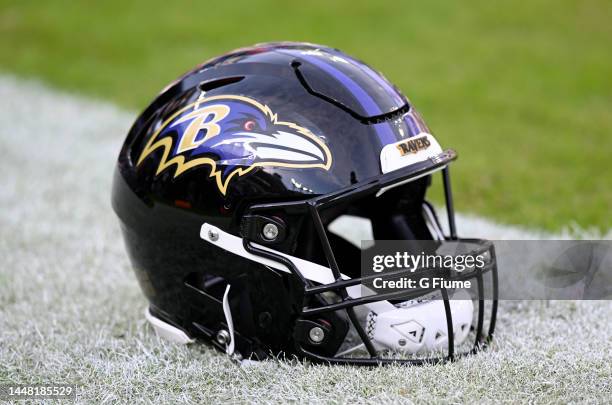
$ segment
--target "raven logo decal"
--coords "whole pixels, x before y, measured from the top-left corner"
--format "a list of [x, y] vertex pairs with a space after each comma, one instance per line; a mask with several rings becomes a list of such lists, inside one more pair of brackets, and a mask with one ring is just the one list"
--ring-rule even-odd
[[236, 176], [243, 176], [257, 167], [270, 166], [296, 168], [321, 168], [329, 171], [332, 159], [329, 148], [316, 136], [307, 129], [294, 123], [280, 121], [269, 107], [247, 97], [231, 95], [221, 95], [201, 98], [176, 112], [161, 125], [150, 138], [137, 160], [137, 167], [152, 153], [159, 148], [164, 149], [155, 175], [175, 165], [174, 178], [192, 168], [208, 164], [211, 168], [210, 177], [215, 178], [218, 187], [222, 194], [226, 193], [229, 182]]

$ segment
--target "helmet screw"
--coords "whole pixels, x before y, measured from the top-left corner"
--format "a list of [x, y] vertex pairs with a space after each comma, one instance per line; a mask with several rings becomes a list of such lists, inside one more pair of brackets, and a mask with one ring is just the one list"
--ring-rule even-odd
[[309, 332], [309, 337], [312, 342], [316, 344], [320, 343], [324, 340], [325, 336], [325, 332], [324, 331], [321, 327], [316, 326], [312, 328], [311, 328]]
[[218, 232], [212, 231], [214, 230], [209, 230], [208, 233], [208, 238], [213, 242], [218, 240], [219, 239], [219, 235]]
[[263, 236], [266, 240], [271, 241], [275, 240], [278, 236], [279, 232], [278, 226], [272, 223], [268, 223], [263, 227], [262, 234]]
[[216, 340], [219, 344], [224, 345], [229, 343], [231, 339], [230, 335], [228, 331], [223, 329], [219, 331], [216, 336]]
[[399, 346], [403, 346], [402, 347], [406, 345], [406, 343], [407, 343], [405, 339], [399, 339], [398, 342]]

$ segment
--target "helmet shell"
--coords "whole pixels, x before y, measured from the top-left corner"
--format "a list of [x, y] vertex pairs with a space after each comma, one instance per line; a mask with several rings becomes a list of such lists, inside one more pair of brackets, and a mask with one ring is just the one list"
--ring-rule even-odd
[[[120, 221], [128, 252], [138, 279], [155, 315], [195, 336], [209, 337], [225, 323], [220, 299], [225, 285], [230, 284], [237, 293], [232, 297], [239, 350], [244, 353], [260, 353], [271, 350], [291, 351], [293, 324], [300, 309], [303, 286], [290, 276], [272, 271], [264, 266], [221, 250], [199, 239], [200, 226], [206, 222], [239, 236], [242, 212], [253, 203], [299, 200], [329, 193], [381, 175], [380, 153], [384, 146], [429, 130], [402, 94], [381, 75], [365, 64], [334, 49], [305, 43], [272, 43], [241, 49], [211, 60], [190, 71], [164, 89], [136, 120], [121, 149], [114, 179], [112, 202]], [[295, 250], [300, 229], [293, 229], [293, 244], [282, 248], [289, 254]]]

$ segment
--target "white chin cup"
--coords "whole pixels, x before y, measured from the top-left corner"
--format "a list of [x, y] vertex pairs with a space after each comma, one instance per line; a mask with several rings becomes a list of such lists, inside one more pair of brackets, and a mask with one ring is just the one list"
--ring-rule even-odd
[[[370, 311], [367, 318], [367, 331], [377, 350], [389, 349], [409, 353], [415, 353], [443, 349], [448, 346], [448, 331], [443, 299], [439, 298], [415, 304], [411, 306], [397, 308], [393, 310], [379, 314]], [[473, 304], [469, 294], [465, 289], [457, 290], [449, 302], [453, 321], [454, 341], [455, 345], [462, 343], [469, 333], [473, 314]]]

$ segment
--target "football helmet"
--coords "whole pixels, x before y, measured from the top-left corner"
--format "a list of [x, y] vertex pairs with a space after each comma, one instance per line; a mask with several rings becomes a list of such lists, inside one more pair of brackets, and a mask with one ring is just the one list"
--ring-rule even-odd
[[[365, 365], [440, 361], [471, 353], [486, 345], [494, 332], [497, 303], [497, 276], [492, 243], [475, 239], [468, 241], [489, 258], [485, 268], [466, 272], [447, 271], [446, 279], [475, 279], [477, 291], [437, 287], [397, 292], [373, 293], [365, 286], [374, 276], [360, 272], [360, 254], [382, 240], [435, 241], [440, 245], [457, 240], [448, 166], [456, 157], [454, 150], [443, 150], [409, 100], [380, 74], [362, 62], [335, 49], [306, 43], [270, 43], [237, 50], [203, 63], [166, 87], [134, 122], [120, 151], [113, 183], [112, 204], [118, 216], [127, 251], [139, 284], [149, 302], [145, 315], [159, 335], [180, 343], [206, 341], [235, 358], [263, 359], [269, 356], [296, 356], [322, 362]], [[433, 207], [424, 197], [435, 172], [442, 174], [449, 230], [445, 233]], [[383, 278], [409, 273], [407, 269], [376, 275]], [[484, 299], [484, 287], [493, 289], [492, 299]]]

